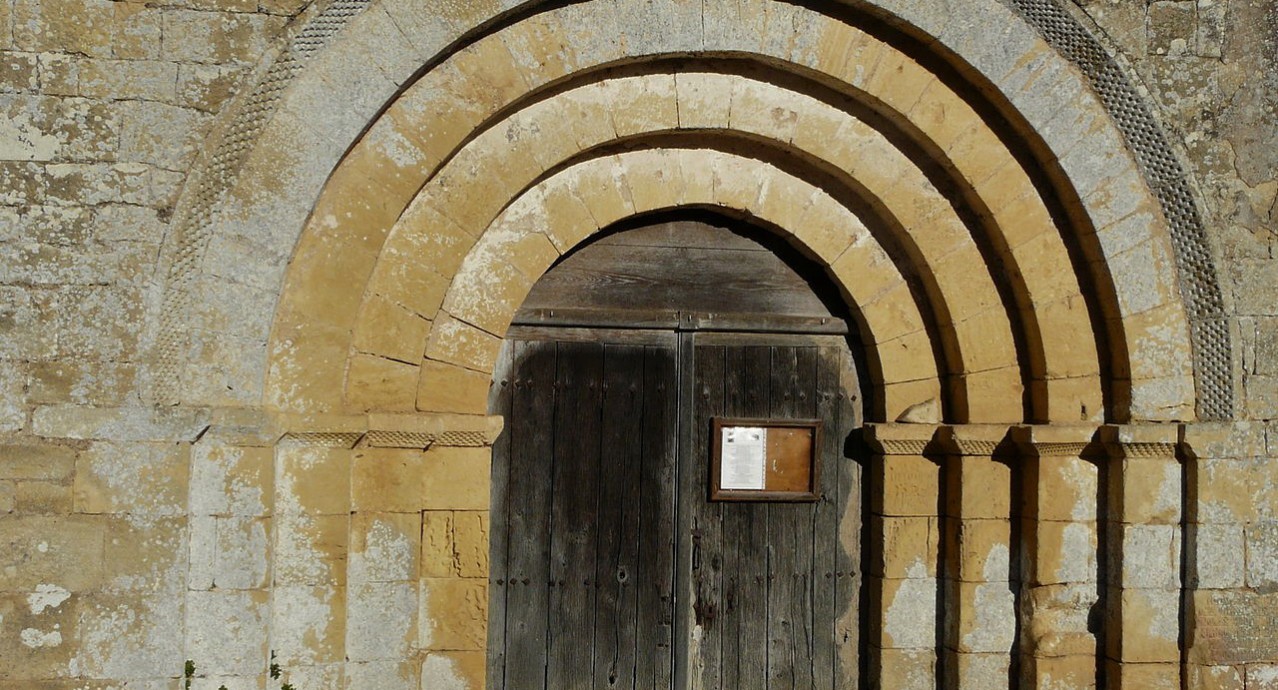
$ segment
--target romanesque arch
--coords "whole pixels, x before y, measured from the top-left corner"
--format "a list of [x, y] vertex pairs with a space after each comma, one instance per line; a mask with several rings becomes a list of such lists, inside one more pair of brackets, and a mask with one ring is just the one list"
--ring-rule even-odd
[[[287, 479], [275, 499], [291, 508], [289, 568], [278, 626], [292, 664], [316, 666], [348, 659], [365, 673], [425, 674], [472, 685], [483, 667], [487, 452], [500, 421], [485, 417], [487, 393], [502, 336], [531, 285], [555, 260], [601, 228], [636, 215], [677, 208], [712, 208], [760, 219], [824, 268], [847, 302], [870, 365], [871, 581], [866, 675], [884, 688], [987, 683], [1020, 675], [1039, 687], [1088, 687], [1100, 677], [1179, 679], [1181, 620], [1143, 614], [1179, 610], [1179, 557], [1137, 574], [1100, 555], [1138, 523], [1177, 535], [1183, 490], [1175, 459], [1176, 426], [1154, 422], [1192, 421], [1198, 409], [1191, 327], [1175, 268], [1184, 249], [1173, 243], [1163, 201], [1082, 75], [1015, 13], [993, 0], [979, 4], [981, 23], [1007, 27], [999, 37], [969, 30], [912, 6], [824, 8], [758, 0], [742, 3], [595, 1], [495, 8], [384, 1], [361, 13], [321, 52], [280, 72], [278, 103], [255, 92], [240, 113], [275, 107], [268, 122], [234, 121], [181, 212], [166, 300], [179, 304], [216, 289], [225, 297], [194, 328], [220, 331], [208, 356], [189, 368], [176, 358], [188, 328], [161, 319], [158, 355], [172, 376], [157, 382], [157, 398], [262, 408], [284, 432], [275, 456]], [[325, 517], [351, 514], [350, 563], [324, 558]], [[347, 502], [323, 494], [332, 481], [350, 482]], [[396, 611], [396, 624], [377, 629], [373, 609]], [[1172, 502], [1137, 502], [1151, 487]], [[1126, 627], [1139, 615], [1157, 625]]]

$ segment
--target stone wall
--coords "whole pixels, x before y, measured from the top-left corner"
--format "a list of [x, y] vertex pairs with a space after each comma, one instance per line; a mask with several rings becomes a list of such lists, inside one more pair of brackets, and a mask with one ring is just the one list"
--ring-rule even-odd
[[[243, 237], [217, 246], [210, 280], [189, 301], [169, 302], [177, 215], [199, 206], [192, 175], [207, 170], [250, 94], [260, 92], [281, 56], [293, 56], [301, 83], [288, 94], [345, 92], [310, 109], [296, 97], [274, 123], [299, 127], [299, 141], [313, 142], [348, 127], [350, 138], [327, 143], [332, 160], [294, 161], [269, 133], [246, 166], [245, 178], [304, 186], [278, 172], [305, 168], [340, 204], [321, 208], [371, 227], [387, 212], [382, 201], [335, 193], [372, 175], [378, 189], [404, 195], [400, 211], [420, 188], [423, 159], [376, 158], [383, 153], [434, 154], [430, 137], [455, 136], [483, 157], [513, 151], [532, 168], [543, 155], [520, 149], [517, 128], [471, 142], [462, 108], [413, 109], [411, 98], [356, 148], [354, 138], [416, 80], [415, 71], [452, 39], [426, 50], [434, 31], [452, 37], [518, 2], [426, 2], [412, 15], [376, 3], [360, 21], [399, 27], [397, 59], [325, 63], [327, 29], [297, 58], [296, 38], [317, 21], [339, 29], [363, 4], [334, 13], [291, 0], [183, 0], [162, 4], [100, 0], [0, 0], [0, 689], [181, 688], [185, 663], [195, 662], [192, 688], [430, 688], [479, 687], [484, 664], [487, 557], [487, 453], [498, 426], [482, 414], [489, 369], [469, 356], [495, 357], [492, 334], [481, 329], [430, 330], [434, 321], [392, 299], [351, 297], [344, 341], [296, 314], [320, 301], [346, 299], [333, 281], [291, 294], [298, 311], [274, 318], [290, 261], [310, 267], [301, 221], [283, 231], [248, 213], [252, 196], [231, 190], [223, 227], [244, 226]], [[1133, 663], [1108, 675], [1115, 686], [1150, 688], [1183, 675], [1189, 688], [1251, 690], [1278, 687], [1278, 462], [1278, 28], [1278, 5], [1268, 0], [1076, 0], [1067, 8], [1103, 42], [1152, 105], [1193, 185], [1224, 290], [1234, 348], [1234, 420], [1197, 424], [1184, 404], [1152, 419], [1160, 450], [1155, 474], [1177, 467], [1175, 513], [1096, 512], [1096, 497], [1078, 497], [1083, 541], [1113, 547], [1108, 574], [1099, 567], [1054, 584], [1111, 587], [1104, 628], [1129, 645], [1098, 651], [1090, 622], [1068, 617], [1042, 635], [1025, 661], [1046, 687], [1051, 668], [1095, 667], [1098, 657]], [[982, 588], [1011, 578], [963, 562], [946, 572], [926, 525], [980, 530], [983, 558], [1007, 548], [1013, 518], [1038, 530], [1055, 484], [1042, 485], [1024, 515], [1008, 504], [992, 512], [955, 497], [938, 511], [878, 506], [876, 516], [903, 531], [869, 535], [888, 547], [879, 575], [910, 584], [905, 557], [932, 558], [923, 588], [952, 587], [965, 625], [986, 629], [985, 647], [933, 649], [880, 637], [874, 663], [901, 687], [932, 682], [938, 657], [953, 675], [962, 664], [1013, 658], [999, 626], [1017, 615], [1006, 600], [990, 604], [1003, 617], [990, 624], [974, 606]], [[1106, 463], [1124, 463], [1140, 440], [1096, 418], [1064, 447], [1036, 448], [1068, 430], [1015, 427], [1016, 418], [997, 429], [919, 425], [880, 429], [912, 440], [911, 451], [879, 454], [918, 460], [926, 479], [882, 471], [880, 494], [933, 491], [969, 471], [1010, 482], [991, 461], [998, 441], [1017, 438], [1024, 456], [1080, 482], [1101, 482], [1082, 445], [1110, 442]], [[608, 124], [614, 139], [661, 128], [663, 112], [691, 94], [625, 74], [546, 101], [546, 107], [609, 107], [636, 115]], [[543, 64], [483, 76], [520, 82], [558, 59], [587, 59], [615, 48], [609, 40], [565, 42], [533, 21], [530, 44], [476, 44], [439, 78], [448, 89], [523, 48]], [[497, 232], [457, 274], [475, 290], [520, 285], [582, 237], [547, 234], [534, 251]], [[335, 401], [333, 410], [288, 410], [293, 388], [266, 402], [265, 364], [311, 342], [320, 353], [283, 379]], [[1160, 648], [1141, 658], [1140, 635], [1178, 598], [1179, 659]], [[698, 203], [730, 203], [758, 217], [805, 218], [758, 194], [726, 202], [723, 189], [704, 189]], [[707, 174], [746, 188], [768, 174], [757, 161], [708, 167]], [[797, 116], [824, 117], [818, 105], [766, 87], [749, 94]], [[893, 419], [927, 388], [903, 374], [885, 396]], [[924, 27], [939, 3], [881, 2], [884, 13]], [[605, 179], [621, 169], [650, 174], [671, 159], [633, 156], [633, 162], [564, 179]], [[385, 276], [443, 292], [434, 273], [390, 264]], [[157, 349], [173, 320], [236, 338], [178, 338]], [[1096, 374], [1077, 390], [1060, 383], [1044, 400], [1090, 401]], [[1006, 397], [1001, 379], [972, 394], [996, 414]], [[636, 185], [623, 214], [644, 194], [659, 208], [663, 185]], [[1032, 563], [1054, 562], [1064, 547], [1044, 536]], [[1135, 471], [1109, 475], [1108, 487], [1144, 487]], [[736, 122], [759, 139], [786, 124]], [[483, 310], [460, 288], [447, 308]], [[301, 342], [269, 336], [271, 322], [294, 328]], [[922, 445], [940, 439], [946, 460], [923, 459]], [[416, 126], [413, 146], [401, 146], [394, 126]], [[309, 239], [328, 252], [322, 213]], [[294, 209], [304, 217], [319, 202], [316, 190]], [[528, 263], [488, 261], [521, 248]], [[874, 596], [887, 616], [892, 599], [882, 584]], [[491, 332], [502, 328], [499, 308], [483, 323]], [[692, 89], [723, 87], [713, 74]], [[816, 253], [827, 238], [803, 236]], [[315, 374], [331, 363], [339, 381]], [[979, 19], [965, 31], [995, 32]], [[922, 523], [923, 538], [901, 537]], [[323, 360], [335, 341], [339, 362]]]
[[0, 246], [3, 252], [4, 376], [5, 403], [0, 423], [7, 432], [29, 428], [30, 406], [64, 403], [110, 405], [138, 402], [137, 380], [148, 295], [152, 294], [158, 251], [177, 198], [218, 113], [242, 85], [264, 54], [284, 37], [291, 18], [302, 9], [297, 3], [172, 3], [162, 7], [132, 2], [45, 2], [6, 0], [0, 7], [0, 97], [5, 127], [0, 144]]
[[1275, 379], [1275, 355], [1278, 351], [1278, 322], [1273, 319], [1278, 296], [1278, 274], [1273, 263], [1278, 225], [1278, 81], [1278, 6], [1263, 0], [1159, 0], [1151, 2], [1126, 2], [1111, 0], [1078, 0], [1077, 4], [1100, 28], [1122, 60], [1129, 64], [1158, 107], [1158, 113], [1199, 186], [1200, 200], [1221, 262], [1222, 284], [1236, 316], [1240, 359], [1240, 416], [1251, 420], [1278, 418], [1278, 383]]
[[[187, 636], [184, 618], [188, 578], [209, 577], [190, 549], [213, 544], [215, 526], [204, 506], [234, 506], [221, 521], [223, 540], [242, 534], [244, 547], [219, 562], [219, 572], [243, 590], [265, 576], [268, 558], [254, 548], [266, 537], [259, 517], [272, 497], [239, 482], [226, 490], [192, 471], [192, 442], [208, 426], [207, 413], [140, 409], [148, 302], [154, 299], [158, 256], [175, 204], [219, 113], [242, 87], [264, 55], [277, 47], [304, 6], [293, 2], [58, 2], [6, 0], [0, 3], [0, 426], [0, 654], [0, 688], [119, 687], [111, 678], [142, 687], [166, 687], [181, 671], [190, 645], [207, 655], [205, 632]], [[223, 597], [207, 597], [201, 603], [233, 617], [241, 613]], [[251, 480], [272, 474], [269, 449], [265, 466], [242, 467]], [[93, 415], [93, 408], [136, 410]]]
[[1200, 197], [1221, 263], [1222, 281], [1235, 317], [1239, 348], [1239, 417], [1247, 422], [1202, 428], [1189, 435], [1192, 450], [1187, 469], [1197, 494], [1190, 503], [1188, 578], [1195, 589], [1188, 604], [1197, 625], [1187, 640], [1190, 664], [1216, 664], [1191, 677], [1191, 687], [1269, 688], [1278, 674], [1278, 650], [1260, 640], [1274, 638], [1266, 623], [1275, 617], [1275, 519], [1278, 515], [1278, 430], [1271, 421], [1278, 417], [1278, 388], [1275, 377], [1278, 300], [1278, 156], [1278, 5], [1266, 1], [1222, 0], [1123, 2], [1080, 0], [1077, 5], [1101, 27], [1113, 47], [1140, 78], [1199, 186]]

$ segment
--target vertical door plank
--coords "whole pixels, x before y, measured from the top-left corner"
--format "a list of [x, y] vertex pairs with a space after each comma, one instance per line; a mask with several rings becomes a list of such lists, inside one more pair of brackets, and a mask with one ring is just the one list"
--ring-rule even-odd
[[595, 557], [598, 502], [600, 419], [603, 349], [598, 343], [560, 342], [559, 347], [559, 386], [554, 425], [554, 471], [551, 512], [552, 533], [548, 632], [549, 650], [546, 685], [550, 688], [571, 688], [592, 673], [594, 656], [593, 635], [596, 608]]
[[864, 621], [862, 609], [862, 532], [863, 510], [862, 466], [845, 456], [843, 443], [861, 423], [860, 401], [852, 396], [858, 394], [849, 353], [840, 347], [837, 375], [839, 379], [837, 400], [838, 404], [831, 422], [838, 430], [839, 446], [831, 457], [837, 462], [836, 509], [836, 534], [833, 540], [835, 563], [835, 678], [836, 688], [859, 688], [862, 676], [862, 662], [859, 656], [862, 626]]
[[818, 491], [820, 498], [812, 513], [813, 559], [813, 616], [815, 623], [812, 664], [814, 688], [847, 688], [836, 668], [837, 660], [835, 650], [835, 622], [839, 614], [836, 599], [837, 552], [840, 547], [837, 540], [840, 500], [838, 494], [839, 473], [843, 464], [843, 443], [846, 436], [838, 419], [841, 391], [841, 347], [824, 345], [818, 349], [816, 391], [817, 417], [824, 423], [819, 452], [822, 462]]
[[593, 688], [634, 688], [635, 668], [638, 568], [640, 494], [647, 488], [640, 483], [642, 452], [644, 347], [640, 345], [605, 345], [604, 352], [597, 532], [597, 560], [594, 578], [597, 583]]
[[492, 446], [491, 499], [493, 523], [490, 530], [489, 559], [489, 594], [486, 687], [492, 690], [504, 690], [506, 686], [504, 676], [506, 635], [506, 587], [510, 506], [509, 484], [511, 427], [515, 423], [511, 415], [514, 371], [512, 365], [525, 343], [510, 340], [505, 343], [490, 388], [491, 413], [499, 415], [506, 420], [506, 425]]
[[689, 546], [683, 549], [688, 559], [689, 594], [683, 606], [686, 623], [681, 636], [686, 646], [688, 687], [694, 690], [718, 690], [723, 687], [721, 677], [722, 553], [722, 538], [719, 504], [708, 502], [708, 464], [710, 452], [711, 417], [722, 413], [724, 382], [723, 347], [708, 347], [695, 349], [695, 366], [688, 362], [693, 371], [693, 387], [691, 443], [689, 451], [681, 455], [680, 462], [682, 476], [679, 509], [681, 516], [687, 515], [687, 530], [681, 533]]
[[[725, 619], [723, 649], [726, 687], [761, 689], [767, 684], [767, 603], [769, 560], [768, 505], [764, 503], [724, 503], [722, 507], [725, 542], [725, 580], [732, 586], [727, 595], [730, 611]], [[761, 346], [732, 346], [726, 348], [725, 381], [725, 414], [738, 417], [765, 417], [769, 414], [770, 368], [770, 348]]]
[[[811, 578], [813, 557], [812, 553], [811, 516], [814, 511], [813, 503], [794, 504], [774, 503], [769, 506], [769, 533], [773, 556], [771, 565], [768, 604], [769, 631], [768, 674], [770, 688], [812, 688], [813, 631]], [[770, 415], [779, 418], [803, 418], [815, 415], [815, 349], [808, 347], [787, 347], [773, 347], [772, 354]]]
[[645, 349], [641, 441], [639, 548], [637, 573], [635, 584], [639, 596], [636, 620], [636, 690], [669, 690], [671, 686], [674, 603], [675, 516], [675, 473], [677, 446], [677, 376], [675, 352], [668, 348], [650, 346]]
[[510, 475], [517, 480], [509, 482], [508, 537], [507, 610], [513, 612], [506, 622], [506, 657], [503, 687], [537, 689], [544, 688], [547, 659], [548, 583], [549, 575], [551, 482], [525, 479], [543, 477], [552, 473], [552, 451], [555, 408], [556, 351], [553, 343], [517, 343], [510, 417]]

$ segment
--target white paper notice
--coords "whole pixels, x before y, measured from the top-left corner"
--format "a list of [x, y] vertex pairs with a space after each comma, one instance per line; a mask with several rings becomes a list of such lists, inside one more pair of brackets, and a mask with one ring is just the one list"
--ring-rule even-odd
[[720, 488], [724, 490], [765, 490], [765, 469], [766, 429], [761, 427], [722, 427], [721, 432], [721, 453]]

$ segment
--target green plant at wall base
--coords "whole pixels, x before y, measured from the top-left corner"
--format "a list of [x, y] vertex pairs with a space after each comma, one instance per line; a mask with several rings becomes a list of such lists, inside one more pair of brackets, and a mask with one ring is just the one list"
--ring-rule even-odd
[[[184, 666], [183, 674], [184, 684], [184, 690], [190, 690], [192, 682], [196, 672], [196, 666], [193, 660], [186, 660]], [[278, 680], [282, 674], [282, 670], [280, 666], [274, 662], [275, 656], [273, 649], [270, 653], [269, 676], [274, 680]], [[279, 690], [296, 690], [292, 684], [287, 682], [280, 685]], [[219, 686], [218, 690], [228, 690], [227, 686], [223, 684]]]
[[[195, 663], [191, 660], [186, 660], [184, 667], [184, 690], [190, 690], [193, 676], [194, 677], [195, 672]], [[225, 684], [219, 686], [218, 690], [228, 690]]]

